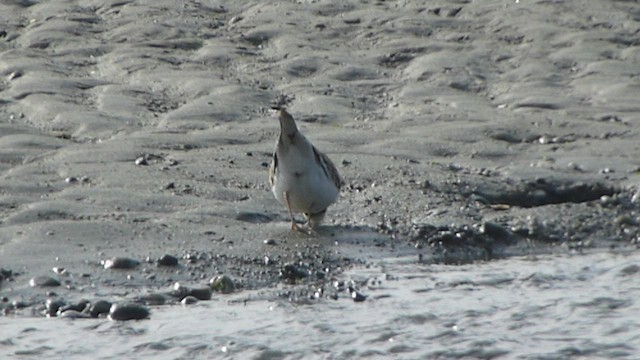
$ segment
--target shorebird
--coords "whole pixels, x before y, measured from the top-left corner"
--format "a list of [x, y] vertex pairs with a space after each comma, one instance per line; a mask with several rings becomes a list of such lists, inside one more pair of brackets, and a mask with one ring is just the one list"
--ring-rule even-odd
[[288, 209], [291, 221], [291, 230], [301, 230], [295, 222], [294, 212], [302, 212], [307, 222], [306, 226], [312, 231], [316, 230], [324, 219], [327, 208], [337, 200], [341, 185], [341, 179], [335, 166], [329, 158], [321, 152], [299, 131], [293, 118], [284, 108], [276, 108], [280, 124], [280, 133], [278, 137], [269, 170], [269, 184], [276, 199]]

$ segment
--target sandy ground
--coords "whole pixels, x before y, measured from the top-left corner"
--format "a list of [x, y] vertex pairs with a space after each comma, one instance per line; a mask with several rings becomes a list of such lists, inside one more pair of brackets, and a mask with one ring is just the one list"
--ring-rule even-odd
[[[462, 262], [527, 252], [632, 245], [638, 242], [640, 193], [640, 5], [633, 1], [342, 1], [15, 1], [0, 2], [0, 267], [6, 270], [0, 289], [8, 301], [44, 297], [44, 290], [28, 286], [29, 279], [42, 274], [60, 279], [64, 285], [55, 291], [72, 297], [119, 296], [133, 289], [163, 288], [175, 281], [201, 283], [220, 272], [232, 276], [241, 288], [258, 288], [278, 284], [284, 264], [297, 264], [314, 278], [338, 276], [341, 268], [380, 257], [410, 255], [428, 262]], [[338, 203], [329, 209], [326, 225], [316, 237], [289, 233], [286, 213], [267, 188], [267, 168], [279, 125], [269, 107], [275, 102], [286, 104], [305, 134], [335, 161], [346, 183]], [[104, 270], [101, 262], [117, 255], [144, 261], [130, 271]], [[152, 260], [168, 253], [181, 259], [179, 268], [158, 268]]]

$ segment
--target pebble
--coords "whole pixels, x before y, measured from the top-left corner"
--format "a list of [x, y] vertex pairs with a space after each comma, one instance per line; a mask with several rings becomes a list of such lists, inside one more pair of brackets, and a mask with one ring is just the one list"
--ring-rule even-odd
[[292, 264], [285, 264], [280, 270], [280, 278], [290, 283], [294, 283], [300, 280], [309, 276], [309, 272], [305, 267], [299, 266]]
[[367, 296], [364, 295], [359, 292], [352, 287], [349, 287], [348, 289], [354, 302], [362, 302], [366, 300]]
[[634, 275], [640, 272], [640, 266], [636, 264], [632, 264], [623, 268], [620, 272], [621, 275], [625, 276]]
[[165, 254], [157, 260], [158, 265], [161, 266], [177, 266], [178, 264], [178, 258], [174, 256], [166, 254]]
[[618, 226], [636, 226], [638, 225], [638, 221], [631, 216], [627, 214], [622, 215], [618, 216], [614, 219], [614, 223]]
[[148, 165], [148, 162], [145, 157], [138, 157], [135, 161], [135, 165], [140, 166], [144, 166]]
[[[23, 74], [23, 72], [21, 71], [13, 71], [15, 72], [11, 72], [7, 77], [8, 80], [14, 80], [21, 77]], [[1, 33], [6, 34], [4, 30], [1, 31], [3, 32]], [[7, 35], [2, 36], [3, 37]]]
[[89, 304], [89, 301], [85, 300], [80, 300], [78, 303], [70, 304], [65, 305], [60, 307], [58, 310], [58, 315], [60, 315], [65, 312], [68, 311], [73, 311], [82, 312], [86, 309]]
[[16, 309], [20, 309], [25, 308], [29, 306], [30, 306], [30, 304], [24, 301], [19, 300], [15, 300], [12, 302], [12, 306]]
[[10, 279], [13, 275], [13, 271], [9, 269], [1, 268], [0, 269], [0, 281], [7, 279]]
[[61, 283], [56, 279], [49, 276], [43, 275], [42, 276], [38, 276], [30, 279], [29, 284], [33, 287], [56, 287], [61, 285]]
[[108, 314], [111, 308], [112, 304], [113, 303], [103, 300], [98, 300], [92, 304], [89, 310], [89, 313], [91, 317], [96, 318], [100, 316], [102, 314]]
[[166, 303], [167, 299], [168, 298], [164, 295], [159, 293], [150, 293], [139, 297], [139, 300], [145, 304], [148, 305], [154, 306], [163, 305]]
[[67, 304], [61, 299], [58, 299], [48, 298], [45, 303], [45, 314], [50, 317], [54, 317], [58, 315], [58, 310]]
[[181, 304], [185, 305], [189, 305], [194, 304], [198, 302], [198, 298], [197, 298], [193, 296], [187, 296], [181, 300]]
[[59, 315], [60, 318], [69, 318], [73, 319], [84, 318], [88, 318], [92, 317], [89, 314], [81, 312], [74, 310], [66, 310]]
[[496, 223], [487, 221], [482, 224], [479, 229], [479, 233], [486, 235], [490, 238], [497, 240], [507, 240], [511, 238], [512, 234], [505, 228]]
[[203, 287], [199, 288], [194, 288], [189, 290], [187, 297], [193, 297], [199, 300], [210, 300], [212, 296], [212, 289], [209, 287]]
[[52, 270], [55, 273], [59, 275], [63, 275], [67, 272], [65, 268], [59, 267], [53, 267]]
[[102, 263], [105, 269], [130, 269], [134, 268], [141, 263], [137, 260], [133, 259], [124, 257], [115, 257], [111, 259], [103, 260]]
[[109, 313], [109, 319], [118, 321], [137, 320], [146, 319], [150, 317], [150, 312], [148, 308], [142, 305], [133, 303], [126, 303], [118, 304], [116, 303], [111, 306]]
[[271, 239], [267, 239], [263, 240], [263, 243], [267, 245], [276, 245], [276, 243], [275, 239], [269, 238]]
[[229, 276], [225, 275], [220, 275], [215, 277], [210, 280], [210, 286], [213, 291], [225, 294], [229, 294], [235, 291], [235, 284], [233, 280]]
[[176, 282], [173, 287], [173, 289], [170, 294], [174, 297], [179, 299], [183, 299], [184, 297], [188, 296], [191, 290], [191, 289], [186, 286], [183, 285], [178, 282]]

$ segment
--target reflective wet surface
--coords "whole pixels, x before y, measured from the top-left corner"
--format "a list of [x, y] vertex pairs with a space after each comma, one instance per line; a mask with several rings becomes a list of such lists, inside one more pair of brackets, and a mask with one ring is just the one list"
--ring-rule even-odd
[[0, 317], [0, 353], [18, 358], [129, 358], [257, 358], [261, 359], [356, 358], [393, 357], [407, 359], [436, 358], [473, 358], [564, 359], [573, 357], [596, 358], [637, 358], [637, 345], [640, 338], [640, 307], [637, 300], [640, 296], [640, 254], [635, 253], [601, 251], [585, 254], [539, 255], [458, 266], [418, 264], [408, 259], [384, 260], [375, 265], [350, 271], [348, 275], [367, 298], [362, 302], [355, 302], [346, 297], [333, 300], [326, 298], [301, 303], [275, 297], [264, 301], [266, 292], [222, 296], [188, 307], [153, 307], [151, 320], [116, 322], [105, 319], [64, 319], [28, 317], [19, 320], [9, 317]]

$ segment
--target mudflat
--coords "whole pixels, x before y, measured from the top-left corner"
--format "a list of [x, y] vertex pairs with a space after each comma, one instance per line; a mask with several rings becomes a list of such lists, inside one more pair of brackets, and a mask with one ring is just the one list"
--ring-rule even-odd
[[[616, 248], [637, 252], [640, 203], [640, 5], [632, 1], [449, 1], [419, 2], [375, 1], [310, 1], [288, 2], [240, 1], [115, 1], [59, 2], [5, 1], [0, 6], [0, 293], [5, 314], [42, 314], [53, 295], [72, 301], [119, 301], [170, 289], [176, 302], [186, 295], [174, 283], [193, 289], [210, 288], [209, 280], [224, 275], [236, 291], [339, 281], [344, 269], [380, 258], [408, 256], [420, 262], [456, 264], [533, 253], [579, 251], [591, 248]], [[273, 197], [267, 183], [267, 169], [279, 128], [271, 104], [286, 105], [307, 137], [332, 158], [345, 181], [339, 202], [328, 209], [325, 226], [314, 236], [289, 232], [288, 213]]]

